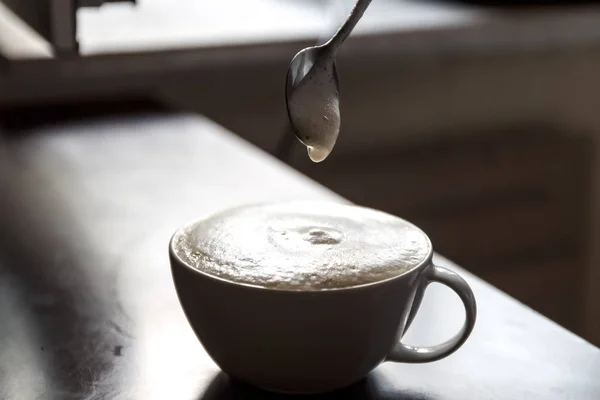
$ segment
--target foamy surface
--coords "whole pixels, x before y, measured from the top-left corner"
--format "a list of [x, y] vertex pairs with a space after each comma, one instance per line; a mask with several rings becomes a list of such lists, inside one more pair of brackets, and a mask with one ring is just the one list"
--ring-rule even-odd
[[178, 231], [173, 240], [173, 247], [176, 255], [189, 265], [208, 274], [231, 281], [264, 287], [291, 290], [316, 290], [349, 287], [384, 280], [401, 274], [421, 264], [431, 252], [431, 244], [427, 236], [417, 227], [401, 219], [385, 213], [362, 207], [324, 202], [303, 202], [296, 202], [246, 206], [226, 211], [187, 226]]

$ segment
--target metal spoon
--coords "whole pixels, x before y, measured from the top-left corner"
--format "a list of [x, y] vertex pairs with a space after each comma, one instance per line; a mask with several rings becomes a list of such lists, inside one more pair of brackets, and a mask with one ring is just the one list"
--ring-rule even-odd
[[288, 114], [295, 136], [307, 147], [310, 158], [316, 162], [323, 161], [333, 149], [339, 133], [340, 122], [339, 101], [339, 80], [336, 68], [335, 56], [339, 48], [350, 34], [368, 7], [372, 0], [358, 0], [344, 23], [329, 41], [321, 45], [306, 48], [300, 51], [292, 60], [288, 70], [286, 82], [286, 102]]

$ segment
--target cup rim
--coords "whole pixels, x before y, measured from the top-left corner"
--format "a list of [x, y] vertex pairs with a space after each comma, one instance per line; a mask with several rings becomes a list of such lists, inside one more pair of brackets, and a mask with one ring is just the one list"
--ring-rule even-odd
[[244, 282], [238, 282], [205, 272], [190, 265], [179, 256], [174, 248], [174, 241], [176, 237], [186, 227], [192, 225], [209, 217], [211, 215], [194, 219], [184, 224], [175, 230], [169, 241], [169, 253], [172, 265], [172, 260], [176, 260], [178, 264], [193, 272], [210, 279], [216, 280], [226, 284], [248, 288], [276, 292], [303, 293], [332, 292], [354, 290], [367, 288], [401, 279], [406, 276], [417, 272], [432, 264], [433, 254], [433, 247], [430, 238], [421, 228], [407, 220], [404, 220], [420, 230], [428, 241], [430, 250], [427, 256], [417, 265], [403, 272], [385, 279], [349, 286], [326, 288], [321, 288], [313, 290], [262, 286]]

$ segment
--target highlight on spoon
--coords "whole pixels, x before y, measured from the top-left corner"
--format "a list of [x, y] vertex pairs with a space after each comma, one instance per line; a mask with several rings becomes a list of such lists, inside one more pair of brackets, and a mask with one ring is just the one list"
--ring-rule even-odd
[[324, 148], [311, 146], [307, 146], [307, 149], [309, 157], [313, 162], [318, 163], [324, 161], [327, 157], [330, 154], [331, 150]]

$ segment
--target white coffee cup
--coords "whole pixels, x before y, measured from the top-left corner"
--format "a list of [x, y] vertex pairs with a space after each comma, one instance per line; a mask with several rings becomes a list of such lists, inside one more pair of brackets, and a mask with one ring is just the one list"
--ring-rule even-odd
[[[462, 346], [474, 328], [476, 317], [476, 302], [470, 286], [456, 273], [432, 263], [432, 249], [422, 263], [392, 278], [360, 285], [322, 290], [289, 290], [273, 287], [263, 287], [227, 280], [204, 272], [190, 265], [178, 255], [172, 238], [169, 247], [172, 274], [179, 299], [189, 323], [207, 352], [219, 367], [230, 376], [263, 389], [283, 393], [310, 394], [330, 391], [350, 385], [362, 379], [383, 362], [425, 363], [445, 358]], [[432, 282], [444, 284], [457, 293], [465, 307], [466, 319], [462, 328], [453, 338], [442, 344], [430, 347], [415, 347], [404, 344], [400, 340], [417, 314], [426, 286]]]

